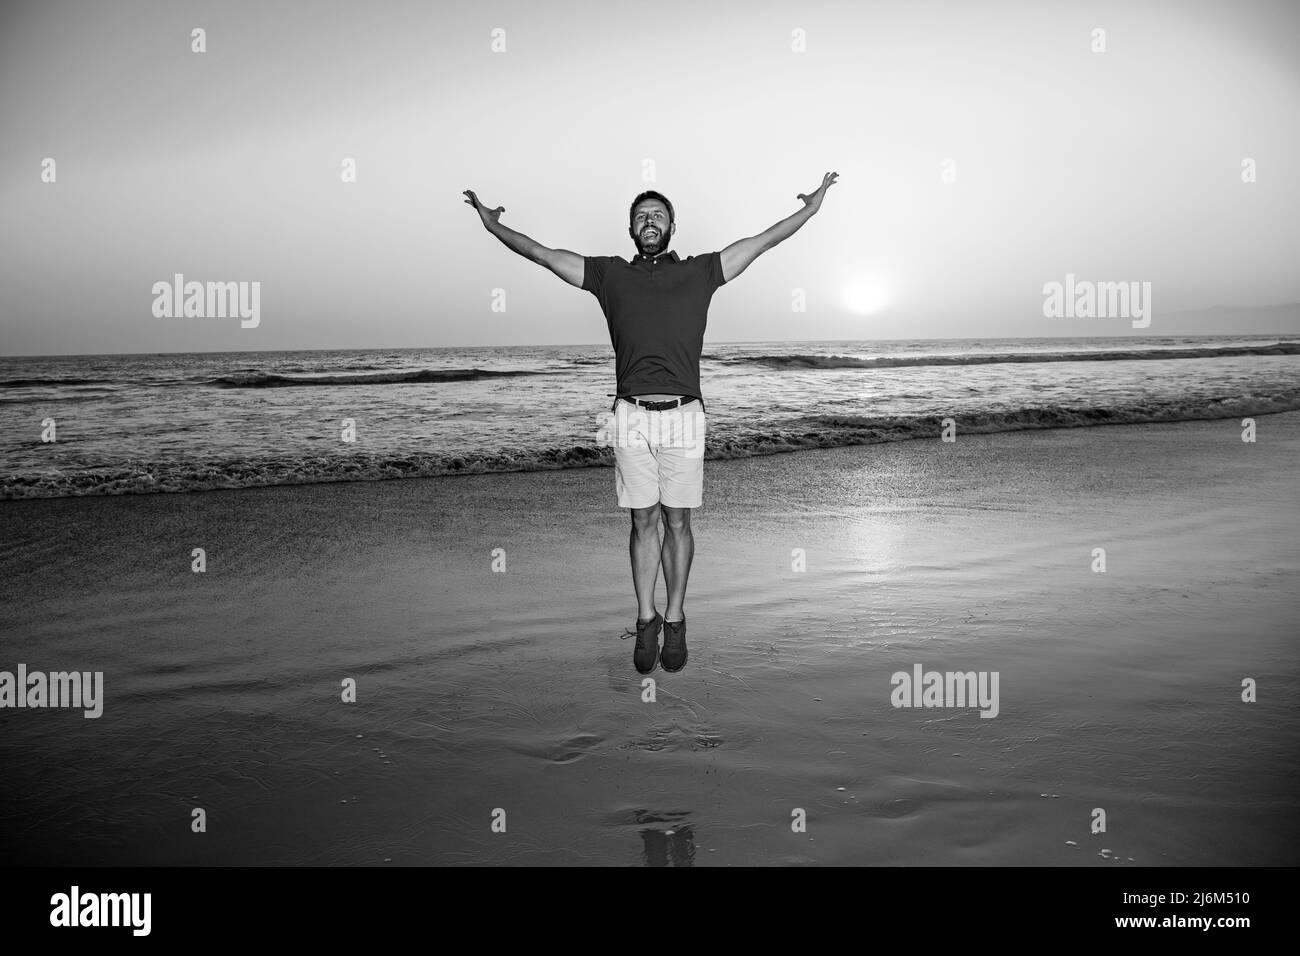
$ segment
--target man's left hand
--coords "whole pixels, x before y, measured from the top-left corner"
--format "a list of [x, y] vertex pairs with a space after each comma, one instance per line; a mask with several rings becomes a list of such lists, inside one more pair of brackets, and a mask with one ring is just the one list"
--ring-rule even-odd
[[815, 212], [819, 210], [828, 187], [836, 182], [838, 175], [836, 172], [828, 172], [824, 176], [821, 186], [811, 194], [800, 194], [796, 197], [801, 200]]

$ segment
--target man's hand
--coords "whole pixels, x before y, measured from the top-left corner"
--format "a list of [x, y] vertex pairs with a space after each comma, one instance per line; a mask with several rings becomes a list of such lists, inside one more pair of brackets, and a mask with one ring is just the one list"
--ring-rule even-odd
[[567, 250], [549, 248], [499, 222], [500, 216], [504, 211], [504, 207], [489, 209], [482, 204], [472, 190], [464, 190], [465, 202], [475, 208], [487, 230], [512, 251], [535, 263], [542, 265], [573, 286], [581, 288], [584, 284], [585, 274], [585, 257]]
[[742, 273], [760, 255], [786, 239], [796, 231], [819, 210], [826, 191], [837, 179], [838, 173], [830, 172], [825, 174], [821, 186], [811, 194], [800, 194], [796, 197], [805, 203], [803, 208], [756, 236], [739, 240], [723, 249], [720, 253], [724, 282], [729, 282]]
[[796, 197], [801, 200], [815, 212], [819, 210], [828, 187], [836, 182], [839, 173], [831, 172], [827, 172], [824, 176], [821, 186], [811, 194], [800, 194]]
[[468, 189], [463, 192], [466, 197], [465, 202], [475, 208], [486, 228], [490, 229], [499, 223], [500, 216], [504, 211], [504, 207], [498, 207], [494, 209], [489, 209], [480, 202], [473, 191]]

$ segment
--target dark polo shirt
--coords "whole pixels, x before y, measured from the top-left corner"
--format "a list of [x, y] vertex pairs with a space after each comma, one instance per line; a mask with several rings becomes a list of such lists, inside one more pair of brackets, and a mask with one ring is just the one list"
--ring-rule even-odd
[[605, 315], [616, 359], [617, 396], [658, 393], [702, 397], [699, 366], [710, 300], [715, 290], [725, 283], [719, 252], [682, 259], [672, 250], [653, 257], [638, 253], [630, 263], [619, 256], [585, 257], [583, 288], [596, 296]]

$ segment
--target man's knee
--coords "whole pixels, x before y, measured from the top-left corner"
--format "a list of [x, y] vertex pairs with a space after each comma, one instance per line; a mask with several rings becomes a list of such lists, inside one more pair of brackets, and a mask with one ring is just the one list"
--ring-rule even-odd
[[689, 531], [691, 508], [678, 508], [663, 506], [664, 525], [667, 531], [675, 534]]
[[656, 530], [661, 514], [661, 505], [657, 503], [647, 508], [631, 508], [632, 525], [639, 532], [650, 532]]

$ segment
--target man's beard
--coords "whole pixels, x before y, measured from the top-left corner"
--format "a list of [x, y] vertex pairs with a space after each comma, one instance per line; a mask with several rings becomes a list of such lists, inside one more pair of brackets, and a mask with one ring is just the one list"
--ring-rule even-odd
[[639, 251], [642, 255], [656, 256], [667, 251], [671, 238], [671, 225], [668, 232], [660, 232], [656, 240], [657, 245], [652, 248], [646, 244], [642, 237], [642, 233], [637, 233], [635, 241]]

